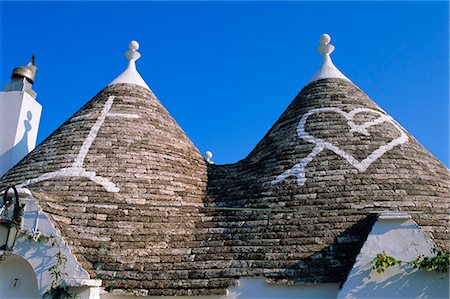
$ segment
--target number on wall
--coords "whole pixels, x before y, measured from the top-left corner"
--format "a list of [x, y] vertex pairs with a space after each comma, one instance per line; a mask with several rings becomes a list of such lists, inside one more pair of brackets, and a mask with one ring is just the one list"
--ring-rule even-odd
[[11, 278], [9, 284], [9, 289], [12, 290], [16, 290], [20, 289], [21, 285], [21, 278]]

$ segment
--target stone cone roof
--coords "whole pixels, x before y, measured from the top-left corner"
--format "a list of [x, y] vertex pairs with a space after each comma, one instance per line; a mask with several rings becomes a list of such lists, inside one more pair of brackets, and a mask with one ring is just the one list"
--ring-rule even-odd
[[[166, 295], [187, 294], [187, 289], [208, 289], [214, 293], [214, 285], [209, 286], [211, 282], [201, 278], [188, 282], [188, 273], [195, 255], [191, 253], [192, 248], [201, 247], [206, 230], [197, 227], [203, 216], [200, 211], [206, 191], [207, 169], [204, 159], [185, 134], [150, 90], [134, 84], [115, 84], [105, 88], [0, 179], [0, 186], [14, 185], [30, 189], [44, 211], [55, 224], [77, 258], [92, 277], [103, 279], [105, 285], [113, 284], [115, 288], [130, 289], [150, 289], [149, 294]], [[192, 271], [198, 268], [208, 268], [203, 260]]]
[[[150, 90], [132, 84], [116, 84], [105, 88], [45, 140], [19, 163], [3, 176], [2, 184], [16, 184], [20, 187], [29, 187], [38, 193], [51, 191], [53, 196], [64, 196], [64, 201], [83, 202], [82, 197], [100, 194], [99, 201], [114, 203], [132, 203], [173, 206], [187, 205], [202, 206], [206, 182], [206, 165], [201, 155], [182, 130]], [[75, 191], [73, 186], [66, 191], [65, 184], [78, 185], [80, 194]], [[62, 190], [55, 192], [56, 180]]]
[[375, 218], [375, 211], [411, 212], [413, 218], [440, 246], [448, 246], [449, 225], [449, 173], [446, 167], [442, 164], [397, 123], [350, 81], [336, 78], [328, 78], [315, 81], [305, 86], [274, 125], [247, 158], [233, 165], [209, 166], [209, 204], [223, 209], [231, 253], [248, 246], [248, 250], [241, 253], [236, 268], [241, 270], [240, 274], [264, 275], [270, 281], [280, 283], [292, 283], [343, 282], [352, 266], [359, 250], [365, 240]]

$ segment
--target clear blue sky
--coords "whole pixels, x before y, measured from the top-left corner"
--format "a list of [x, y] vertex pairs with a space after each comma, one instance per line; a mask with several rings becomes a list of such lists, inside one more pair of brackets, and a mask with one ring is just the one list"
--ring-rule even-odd
[[213, 152], [215, 163], [232, 163], [245, 157], [270, 128], [320, 65], [321, 58], [316, 49], [319, 45], [318, 38], [323, 33], [329, 33], [336, 48], [332, 56], [339, 69], [412, 134], [441, 161], [449, 166], [449, 2], [124, 2], [1, 2], [0, 84], [8, 82], [12, 68], [26, 64], [34, 51], [39, 69], [34, 86], [43, 109], [38, 139], [39, 143], [125, 69], [127, 62], [124, 53], [130, 40], [135, 39], [140, 42], [142, 58], [137, 63], [139, 71], [148, 84], [202, 153], [209, 149]]

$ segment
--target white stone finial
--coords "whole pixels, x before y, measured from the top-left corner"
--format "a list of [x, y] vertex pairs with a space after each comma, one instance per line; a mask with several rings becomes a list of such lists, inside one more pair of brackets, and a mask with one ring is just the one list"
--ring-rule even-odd
[[135, 61], [139, 59], [142, 55], [137, 51], [139, 48], [139, 43], [133, 39], [128, 46], [129, 50], [125, 54], [125, 55], [129, 61], [127, 69], [108, 85], [112, 85], [122, 83], [129, 83], [139, 85], [144, 87], [150, 90], [148, 86], [137, 71]]
[[320, 40], [321, 46], [317, 50], [322, 56], [322, 64], [318, 71], [314, 75], [308, 83], [321, 79], [330, 78], [339, 78], [344, 79], [350, 81], [346, 76], [339, 71], [333, 63], [331, 59], [330, 55], [336, 48], [330, 43], [331, 39], [330, 35], [325, 33], [320, 36]]
[[320, 53], [323, 55], [329, 55], [334, 51], [335, 47], [331, 44], [328, 43], [332, 40], [331, 39], [330, 35], [326, 34], [322, 34], [320, 38], [320, 43], [322, 44], [318, 49], [319, 53]]
[[141, 56], [142, 55], [138, 52], [137, 51], [139, 48], [139, 43], [136, 41], [134, 40], [130, 42], [129, 47], [129, 52], [128, 50], [125, 54], [127, 58], [131, 61], [135, 61], [139, 59]]
[[213, 155], [211, 151], [206, 151], [204, 157], [207, 162], [207, 163], [212, 164], [214, 164], [213, 160], [212, 162], [211, 159]]

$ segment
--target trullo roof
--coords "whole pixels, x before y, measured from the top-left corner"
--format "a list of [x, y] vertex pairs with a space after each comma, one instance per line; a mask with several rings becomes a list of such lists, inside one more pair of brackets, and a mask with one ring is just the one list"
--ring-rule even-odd
[[[329, 44], [329, 36], [325, 35], [320, 41], [324, 44], [318, 49], [324, 57], [322, 66], [310, 82], [300, 92], [282, 115], [250, 154], [237, 164], [209, 166], [208, 194], [209, 204], [222, 209], [228, 255], [239, 275], [262, 275], [277, 283], [297, 283], [340, 282], [344, 281], [378, 213], [383, 212], [407, 212], [439, 245], [448, 247], [449, 223], [449, 170], [429, 152], [399, 124], [376, 104], [334, 66], [329, 56], [334, 47]], [[239, 252], [237, 260], [235, 252]]]

